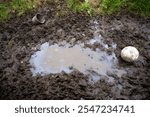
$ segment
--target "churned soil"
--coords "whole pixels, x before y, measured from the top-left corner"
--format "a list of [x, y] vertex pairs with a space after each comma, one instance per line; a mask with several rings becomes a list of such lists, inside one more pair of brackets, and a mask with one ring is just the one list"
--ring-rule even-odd
[[[150, 99], [150, 19], [141, 17], [130, 13], [124, 12], [118, 15], [106, 16], [89, 16], [83, 13], [74, 13], [69, 11], [68, 13], [61, 16], [59, 15], [60, 11], [59, 12], [54, 4], [50, 4], [40, 8], [21, 17], [16, 17], [15, 14], [9, 22], [0, 22], [0, 99], [68, 99], [106, 99]], [[69, 74], [63, 72], [58, 74], [51, 74], [44, 76], [40, 76], [40, 75], [33, 77], [30, 69], [31, 67], [29, 61], [32, 54], [38, 50], [40, 45], [45, 42], [49, 42], [51, 45], [58, 42], [65, 41], [69, 43], [75, 44], [79, 41], [84, 42], [92, 38], [93, 38], [93, 34], [92, 25], [91, 21], [97, 21], [99, 29], [98, 33], [102, 35], [104, 39], [105, 43], [109, 44], [115, 42], [117, 46], [115, 53], [117, 56], [119, 63], [119, 67], [125, 70], [127, 73], [119, 77], [114, 73], [108, 74], [115, 79], [114, 82], [108, 82], [108, 78], [106, 76], [101, 78], [99, 81], [93, 83], [89, 82], [88, 77], [77, 70]], [[128, 63], [122, 60], [120, 56], [120, 51], [126, 46], [135, 46], [139, 50], [140, 54], [139, 60], [132, 63]], [[46, 17], [46, 22], [43, 24], [36, 25], [31, 22], [31, 20], [35, 13], [43, 13]], [[90, 48], [100, 47], [99, 45], [95, 45]]]

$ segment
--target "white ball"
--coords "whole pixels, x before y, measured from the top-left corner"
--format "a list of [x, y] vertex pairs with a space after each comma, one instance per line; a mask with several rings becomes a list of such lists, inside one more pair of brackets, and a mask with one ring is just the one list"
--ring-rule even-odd
[[137, 60], [139, 56], [139, 52], [135, 47], [131, 46], [126, 46], [128, 47], [123, 48], [121, 52], [121, 55], [122, 59], [128, 62], [132, 62]]

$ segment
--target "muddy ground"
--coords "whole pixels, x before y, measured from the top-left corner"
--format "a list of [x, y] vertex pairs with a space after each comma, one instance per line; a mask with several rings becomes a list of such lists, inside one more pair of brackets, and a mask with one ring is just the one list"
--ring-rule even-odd
[[[16, 17], [15, 14], [10, 21], [6, 23], [0, 23], [0, 81], [0, 99], [80, 99], [146, 99], [150, 99], [150, 20], [146, 18], [139, 17], [130, 13], [124, 12], [122, 14], [110, 16], [97, 16], [91, 17], [83, 13], [77, 14], [70, 12], [64, 16], [59, 16], [55, 5], [48, 5], [50, 6], [45, 6], [34, 12], [29, 13], [22, 17]], [[102, 78], [97, 82], [93, 83], [89, 82], [88, 77], [76, 70], [69, 74], [64, 73], [56, 74], [52, 74], [45, 76], [40, 76], [32, 77], [29, 61], [32, 54], [38, 50], [40, 44], [47, 42], [51, 44], [60, 42], [64, 40], [70, 43], [76, 44], [80, 39], [80, 42], [84, 42], [89, 39], [93, 38], [93, 32], [92, 25], [91, 21], [96, 21], [94, 20], [98, 21], [99, 29], [98, 33], [104, 37], [106, 43], [108, 44], [113, 41], [117, 44], [117, 48], [115, 51], [119, 61], [119, 67], [126, 70], [127, 74], [120, 77], [114, 74], [108, 74], [112, 77], [115, 78], [115, 82], [109, 82], [107, 77]], [[127, 63], [122, 60], [120, 56], [120, 52], [124, 47], [130, 45], [137, 47], [140, 52], [140, 56], [138, 61], [133, 63]], [[46, 14], [46, 23], [39, 25], [34, 25], [31, 21], [31, 19], [37, 12]], [[89, 48], [95, 49], [95, 47], [99, 47], [99, 45], [94, 45]]]

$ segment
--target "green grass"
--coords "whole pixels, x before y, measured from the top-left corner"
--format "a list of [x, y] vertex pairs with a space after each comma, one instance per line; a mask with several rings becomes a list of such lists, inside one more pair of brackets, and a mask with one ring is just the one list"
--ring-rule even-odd
[[144, 16], [150, 16], [150, 0], [130, 0], [128, 3], [128, 7], [130, 11], [133, 11]]
[[36, 3], [37, 5], [36, 0], [26, 0], [28, 1], [24, 0], [12, 0], [12, 3], [11, 1], [10, 6], [13, 8], [11, 9], [15, 11], [19, 14], [17, 15], [21, 15], [28, 11], [33, 10], [31, 9], [35, 8]]
[[[68, 8], [76, 12], [85, 12], [91, 15], [95, 12], [93, 11], [100, 13], [113, 14], [111, 13], [122, 11], [119, 9], [125, 9], [130, 11], [141, 15], [144, 16], [150, 17], [150, 0], [99, 0], [101, 1], [99, 7], [97, 8], [91, 7], [93, 6], [89, 4], [88, 0], [82, 1], [81, 3], [81, 0], [66, 0]], [[11, 16], [12, 12], [18, 13], [16, 14], [19, 15], [19, 16], [24, 14], [29, 11], [34, 10], [32, 9], [37, 8], [38, 5], [41, 4], [41, 1], [49, 1], [53, 2], [58, 1], [60, 0], [12, 0], [11, 2], [7, 3], [0, 3], [0, 19], [1, 21], [5, 21], [9, 19]], [[61, 13], [62, 15], [62, 12]]]
[[121, 8], [129, 10], [131, 12], [132, 12], [136, 13], [140, 15], [149, 17], [150, 15], [150, 0], [102, 0], [101, 8], [104, 13], [112, 14], [113, 13], [117, 11], [120, 11]]
[[126, 0], [102, 0], [101, 7], [100, 5], [101, 9], [100, 7], [101, 12], [109, 14], [111, 14], [118, 11], [124, 6], [125, 6], [126, 2]]
[[80, 1], [82, 0], [67, 0], [67, 4], [69, 9], [71, 9], [76, 12], [86, 12], [90, 15], [92, 15], [92, 14], [94, 10], [91, 5], [86, 1], [88, 0], [86, 0], [83, 2]]
[[9, 5], [5, 4], [0, 4], [0, 20], [6, 20], [10, 17], [9, 12], [10, 12], [9, 9]]
[[[98, 9], [98, 13], [100, 13], [111, 14], [115, 12], [119, 12], [121, 8], [122, 9], [126, 9], [132, 12], [137, 13], [144, 16], [148, 16], [149, 18], [150, 14], [150, 0], [99, 0], [101, 1]], [[74, 11], [83, 12], [83, 11], [85, 12], [89, 12], [91, 14], [92, 11], [97, 11], [97, 7], [96, 9], [91, 6], [91, 5], [86, 2], [81, 3], [80, 0], [67, 0], [68, 2], [68, 8], [70, 8], [74, 10]], [[84, 0], [86, 1], [88, 0]]]
[[16, 14], [20, 16], [21, 15], [22, 15], [27, 12], [30, 11], [35, 8], [40, 4], [40, 0], [12, 0], [12, 1], [8, 3], [4, 3], [0, 4], [0, 19], [1, 21], [8, 20], [10, 17], [12, 12], [18, 13]]
[[100, 8], [95, 8], [91, 5], [89, 4], [88, 0], [83, 1], [85, 2], [79, 2], [82, 0], [67, 0], [68, 8], [69, 8], [75, 11], [79, 12], [83, 12], [83, 11], [88, 13], [90, 14], [94, 11], [98, 11], [100, 13], [104, 13], [111, 14], [116, 11], [120, 11], [118, 10], [124, 5], [126, 0], [98, 0], [101, 1], [99, 7]]

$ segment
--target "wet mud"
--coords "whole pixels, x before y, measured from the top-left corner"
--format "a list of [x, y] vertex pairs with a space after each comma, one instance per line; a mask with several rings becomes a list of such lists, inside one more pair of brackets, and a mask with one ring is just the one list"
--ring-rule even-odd
[[[56, 15], [57, 11], [55, 5], [51, 5], [40, 8], [38, 11], [29, 13], [24, 16], [19, 18], [14, 16], [9, 22], [5, 23], [0, 23], [0, 84], [0, 99], [79, 99], [80, 100], [87, 99], [150, 99], [150, 19], [143, 18], [129, 13], [125, 12], [121, 14], [112, 16], [97, 16], [91, 17], [85, 14], [77, 14], [70, 12], [65, 16], [60, 17]], [[97, 49], [104, 51], [109, 55], [111, 55], [113, 49], [118, 62], [117, 69], [126, 71], [126, 73], [122, 75], [118, 75], [117, 71], [109, 72], [108, 70], [107, 75], [101, 75], [100, 78], [92, 71], [91, 72], [95, 78], [97, 78], [96, 82], [89, 81], [89, 76], [79, 71], [81, 70], [75, 69], [69, 73], [63, 71], [60, 73], [51, 73], [43, 76], [39, 74], [40, 75], [33, 76], [31, 69], [32, 67], [30, 63], [31, 56], [41, 49], [40, 48], [43, 43], [47, 42], [51, 45], [57, 44], [64, 41], [73, 46], [84, 43], [85, 48], [90, 48], [92, 51], [96, 52]], [[132, 63], [128, 63], [122, 60], [120, 56], [121, 49], [122, 49], [126, 46], [135, 46], [139, 50], [140, 54], [138, 61]], [[30, 21], [36, 12], [42, 13], [46, 13], [46, 21], [44, 24], [36, 25]], [[90, 40], [98, 35], [101, 35], [103, 39], [103, 43], [96, 40]], [[112, 46], [112, 43], [116, 43]]]

